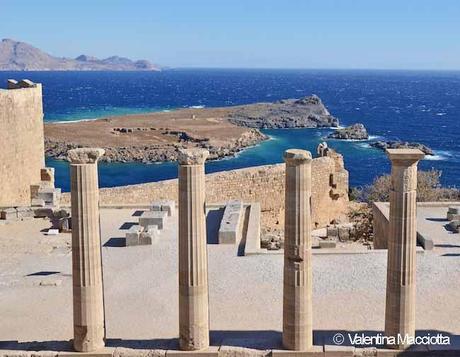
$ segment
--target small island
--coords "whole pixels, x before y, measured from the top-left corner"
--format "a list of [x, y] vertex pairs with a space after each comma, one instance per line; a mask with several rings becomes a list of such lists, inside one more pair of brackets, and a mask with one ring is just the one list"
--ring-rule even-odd
[[332, 116], [319, 98], [314, 95], [305, 98], [283, 100], [272, 103], [258, 103], [231, 107], [202, 109], [194, 108], [181, 109], [169, 112], [161, 112], [103, 118], [89, 121], [50, 123], [45, 123], [45, 152], [48, 157], [65, 160], [68, 150], [80, 147], [102, 147], [107, 151], [101, 160], [109, 162], [139, 162], [146, 163], [176, 161], [179, 149], [198, 147], [209, 149], [211, 160], [234, 155], [244, 149], [268, 139], [259, 129], [270, 128], [301, 128], [334, 127], [338, 126], [339, 120]]
[[367, 131], [364, 125], [360, 123], [357, 123], [347, 127], [339, 129], [334, 132], [330, 134], [329, 134], [327, 138], [346, 140], [368, 140], [369, 136]]

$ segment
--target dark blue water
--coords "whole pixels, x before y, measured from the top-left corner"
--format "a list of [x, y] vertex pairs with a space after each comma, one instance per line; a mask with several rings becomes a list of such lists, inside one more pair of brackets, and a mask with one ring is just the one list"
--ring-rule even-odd
[[[422, 169], [436, 168], [443, 171], [442, 184], [460, 187], [460, 72], [347, 71], [291, 70], [172, 70], [161, 72], [42, 72], [16, 73], [0, 72], [0, 81], [4, 82], [8, 78], [25, 77], [44, 84], [45, 121], [54, 121], [88, 119], [108, 115], [165, 110], [194, 106], [216, 107], [299, 97], [315, 93], [320, 96], [333, 115], [337, 116], [344, 126], [358, 121], [364, 123], [373, 137], [421, 142], [435, 150], [436, 156], [420, 163]], [[290, 147], [304, 148], [314, 151], [322, 136], [327, 134], [328, 130], [310, 129], [292, 130], [269, 130], [265, 131], [274, 139], [240, 153], [239, 157], [207, 163], [207, 171], [211, 172], [281, 162], [282, 151]], [[350, 183], [355, 186], [370, 183], [376, 176], [389, 171], [389, 164], [383, 152], [370, 148], [366, 142], [329, 141], [329, 145], [344, 154], [346, 166], [350, 173]], [[105, 187], [146, 182], [176, 177], [177, 168], [173, 163], [148, 165], [138, 164], [100, 164], [100, 184]], [[65, 189], [69, 188], [67, 163], [48, 159], [48, 164], [56, 168], [57, 184]]]

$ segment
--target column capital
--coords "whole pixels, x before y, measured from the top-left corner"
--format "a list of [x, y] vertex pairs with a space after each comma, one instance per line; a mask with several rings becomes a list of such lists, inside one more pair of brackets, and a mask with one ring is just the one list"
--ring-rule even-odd
[[178, 154], [178, 161], [180, 165], [203, 165], [209, 155], [209, 151], [205, 149], [198, 148], [195, 148], [191, 149], [179, 149]]
[[294, 165], [300, 165], [306, 163], [308, 163], [312, 161], [312, 156], [310, 152], [305, 150], [297, 149], [289, 149], [284, 152], [283, 158], [284, 157], [285, 164]]
[[406, 166], [409, 166], [417, 162], [425, 157], [425, 154], [421, 150], [417, 149], [409, 149], [404, 148], [400, 149], [387, 149], [386, 152], [387, 155], [393, 164], [398, 164]]
[[68, 158], [71, 164], [93, 164], [97, 162], [101, 156], [103, 156], [106, 150], [99, 148], [79, 148], [73, 149], [68, 151]]

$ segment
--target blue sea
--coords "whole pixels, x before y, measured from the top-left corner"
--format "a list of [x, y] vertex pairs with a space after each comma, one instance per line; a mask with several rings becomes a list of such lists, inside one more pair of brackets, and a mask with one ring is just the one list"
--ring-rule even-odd
[[[414, 141], [429, 145], [437, 154], [420, 162], [421, 169], [442, 169], [441, 183], [448, 186], [460, 186], [460, 72], [337, 70], [237, 70], [183, 69], [158, 72], [0, 72], [0, 82], [5, 83], [7, 78], [27, 78], [43, 84], [45, 121], [62, 121], [85, 120], [115, 115], [171, 110], [189, 107], [220, 107], [306, 96], [314, 93], [320, 97], [333, 115], [338, 117], [342, 126], [358, 122], [364, 123], [373, 139]], [[272, 139], [257, 146], [245, 150], [235, 157], [206, 163], [206, 171], [211, 172], [282, 162], [282, 151], [291, 147], [308, 149], [314, 153], [319, 142], [329, 133], [330, 129], [281, 129], [264, 131]], [[329, 140], [328, 144], [344, 155], [346, 168], [350, 171], [350, 182], [352, 186], [361, 186], [372, 182], [376, 176], [389, 172], [390, 166], [388, 160], [383, 152], [370, 147], [367, 142]], [[175, 163], [150, 164], [130, 163], [100, 163], [100, 186], [107, 187], [148, 182], [177, 177], [177, 168]], [[68, 163], [47, 158], [47, 164], [56, 168], [56, 184], [65, 190], [69, 190]]]

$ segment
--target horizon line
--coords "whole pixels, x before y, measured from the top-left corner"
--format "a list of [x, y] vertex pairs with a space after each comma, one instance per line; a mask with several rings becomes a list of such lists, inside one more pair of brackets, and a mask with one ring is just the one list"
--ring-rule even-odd
[[213, 66], [209, 67], [205, 66], [179, 66], [175, 67], [171, 66], [160, 66], [161, 70], [159, 71], [151, 71], [147, 70], [143, 71], [117, 70], [0, 70], [0, 73], [11, 72], [68, 72], [155, 72], [181, 70], [263, 70], [272, 71], [276, 70], [293, 71], [361, 71], [398, 72], [460, 72], [460, 68], [456, 69], [422, 68], [350, 68], [344, 68], [336, 67], [338, 68], [310, 67], [224, 67], [226, 66], [221, 67]]

